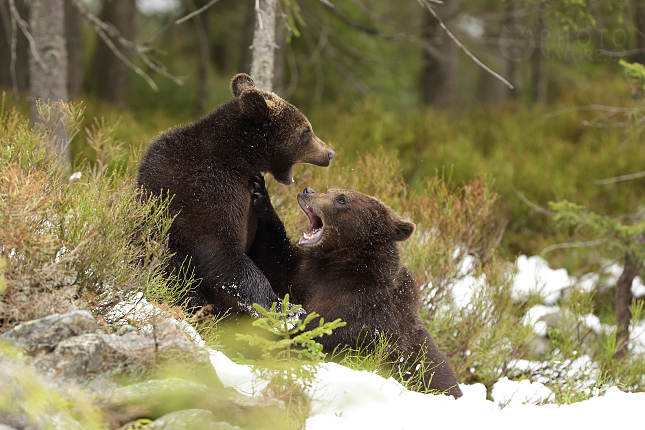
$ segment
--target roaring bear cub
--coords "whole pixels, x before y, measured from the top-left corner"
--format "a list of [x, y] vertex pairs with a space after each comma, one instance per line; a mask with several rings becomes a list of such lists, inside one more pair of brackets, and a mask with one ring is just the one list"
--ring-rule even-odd
[[250, 309], [253, 302], [267, 307], [278, 300], [266, 278], [245, 253], [253, 242], [257, 227], [257, 216], [252, 208], [251, 193], [254, 178], [263, 172], [270, 172], [277, 181], [285, 185], [292, 184], [292, 166], [297, 163], [307, 163], [319, 166], [328, 166], [335, 153], [315, 135], [307, 118], [293, 106], [276, 95], [259, 89], [247, 74], [238, 74], [232, 79], [231, 86], [234, 99], [221, 105], [212, 112], [198, 121], [162, 134], [150, 145], [139, 167], [138, 184], [144, 196], [152, 194], [172, 197], [169, 207], [170, 215], [175, 217], [169, 232], [168, 243], [172, 255], [169, 271], [177, 273], [184, 263], [201, 282], [195, 291], [190, 293], [190, 305], [194, 308], [210, 304], [214, 313], [221, 313], [230, 309], [234, 313], [242, 313]]
[[310, 227], [295, 246], [288, 238], [283, 225], [272, 206], [261, 175], [255, 182], [254, 205], [259, 217], [257, 234], [249, 255], [266, 276], [279, 297], [290, 292], [290, 301], [301, 304], [307, 312], [316, 312], [326, 320], [342, 319], [347, 324], [319, 340], [327, 351], [344, 346], [370, 348], [381, 335], [390, 341], [390, 361], [401, 367], [403, 374], [415, 371], [419, 362], [424, 361], [426, 371], [422, 378], [423, 387], [445, 392], [457, 398], [463, 395], [445, 355], [440, 350], [418, 315], [419, 295], [416, 280], [401, 263], [396, 242], [408, 239], [416, 228], [414, 224], [404, 220], [375, 198], [351, 190], [331, 190], [326, 193], [317, 193], [309, 187], [297, 195], [297, 201], [310, 222]]

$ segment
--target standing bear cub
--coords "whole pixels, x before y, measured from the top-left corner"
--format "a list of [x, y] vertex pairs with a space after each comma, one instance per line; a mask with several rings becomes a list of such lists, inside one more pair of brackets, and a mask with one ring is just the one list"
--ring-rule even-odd
[[189, 293], [189, 305], [194, 308], [210, 304], [214, 313], [221, 313], [231, 309], [233, 313], [242, 313], [250, 309], [253, 302], [268, 307], [278, 300], [266, 278], [246, 254], [254, 240], [258, 221], [251, 202], [253, 180], [258, 175], [269, 171], [280, 184], [288, 185], [292, 183], [292, 166], [297, 163], [307, 163], [327, 167], [335, 154], [323, 141], [316, 137], [307, 118], [293, 106], [276, 95], [259, 89], [247, 74], [238, 74], [232, 79], [231, 86], [234, 99], [221, 105], [199, 121], [164, 133], [151, 144], [139, 167], [138, 184], [144, 196], [150, 195], [171, 197], [169, 211], [174, 220], [169, 231], [170, 273], [179, 273], [180, 268], [194, 270], [194, 276], [202, 281], [195, 290]]
[[346, 322], [346, 326], [338, 328], [330, 335], [322, 337], [319, 341], [327, 352], [345, 346], [372, 349], [382, 335], [388, 342], [388, 360], [398, 366], [403, 375], [410, 375], [417, 371], [417, 364], [423, 363], [419, 368], [423, 370], [417, 389], [434, 389], [456, 397], [463, 395], [445, 355], [440, 350], [418, 315], [419, 293], [415, 279], [401, 263], [396, 242], [409, 239], [416, 225], [402, 219], [389, 208], [376, 199], [355, 191], [345, 190], [331, 190], [326, 193], [317, 193], [309, 187], [297, 196], [298, 203], [310, 220], [310, 228], [300, 239], [298, 245], [293, 245], [287, 237], [283, 224], [272, 207], [261, 175], [255, 182], [254, 205], [259, 217], [258, 232], [249, 255], [266, 275], [277, 294], [281, 296], [290, 293], [290, 301], [301, 304], [307, 312], [316, 312], [329, 322], [339, 318]]

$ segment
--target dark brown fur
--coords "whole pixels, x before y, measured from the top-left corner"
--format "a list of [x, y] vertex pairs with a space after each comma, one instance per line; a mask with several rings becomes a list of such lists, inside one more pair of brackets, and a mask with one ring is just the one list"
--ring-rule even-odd
[[194, 269], [196, 278], [202, 278], [201, 284], [191, 295], [191, 305], [195, 307], [211, 304], [216, 314], [231, 309], [235, 313], [246, 312], [254, 302], [268, 307], [277, 299], [266, 278], [245, 253], [253, 241], [257, 227], [257, 217], [251, 207], [251, 190], [254, 178], [262, 172], [270, 172], [281, 184], [290, 185], [292, 181], [292, 166], [297, 163], [308, 163], [323, 166], [328, 166], [334, 153], [325, 143], [315, 136], [307, 118], [294, 107], [274, 94], [257, 89], [249, 75], [239, 74], [234, 77], [231, 84], [234, 99], [221, 105], [208, 115], [196, 122], [164, 133], [151, 144], [139, 168], [138, 183], [145, 195], [173, 195], [169, 212], [175, 218], [169, 233], [169, 247], [173, 255], [169, 270], [176, 273], [185, 261], [190, 261], [189, 270]]
[[440, 350], [418, 315], [419, 301], [418, 285], [413, 277], [401, 263], [396, 242], [406, 240], [414, 231], [414, 224], [402, 219], [378, 200], [355, 191], [345, 190], [331, 190], [326, 193], [316, 193], [309, 188], [297, 195], [302, 207], [312, 209], [324, 223], [322, 238], [314, 244], [294, 245], [289, 241], [282, 223], [272, 207], [262, 179], [258, 178], [254, 195], [254, 205], [259, 215], [259, 230], [249, 255], [264, 273], [279, 296], [290, 293], [290, 301], [301, 304], [307, 312], [316, 312], [328, 321], [340, 318], [348, 324], [319, 340], [328, 352], [343, 346], [370, 348], [381, 334], [390, 337], [390, 345], [395, 347], [389, 358], [394, 361], [401, 357], [415, 364], [397, 364], [404, 373], [414, 371], [419, 359], [424, 362], [427, 370], [423, 376], [423, 387], [443, 391], [455, 397], [463, 395], [446, 357]]

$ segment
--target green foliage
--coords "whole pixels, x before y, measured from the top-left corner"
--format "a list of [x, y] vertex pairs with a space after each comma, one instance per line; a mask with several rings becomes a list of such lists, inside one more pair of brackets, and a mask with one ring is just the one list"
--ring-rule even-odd
[[289, 31], [287, 35], [287, 42], [291, 42], [291, 36], [300, 37], [300, 33], [297, 26], [304, 26], [306, 25], [304, 21], [301, 16], [300, 7], [296, 1], [290, 0], [281, 0], [282, 6], [282, 10], [285, 16], [284, 18], [286, 22], [287, 27]]
[[628, 76], [637, 84], [639, 88], [645, 90], [645, 68], [642, 64], [637, 62], [629, 63], [621, 59], [619, 63], [624, 69]]
[[426, 394], [443, 394], [426, 386], [424, 378], [425, 373], [434, 369], [438, 364], [424, 361], [424, 353], [415, 357], [398, 354], [393, 348], [390, 334], [381, 334], [368, 344], [363, 344], [356, 348], [345, 347], [333, 352], [332, 359], [342, 365], [354, 370], [375, 373], [386, 379], [393, 378], [408, 390], [420, 392]]
[[645, 251], [638, 238], [645, 236], [645, 221], [626, 223], [619, 218], [601, 215], [587, 210], [582, 206], [565, 200], [560, 202], [550, 202], [550, 209], [556, 213], [554, 220], [561, 227], [573, 227], [577, 230], [587, 229], [591, 235], [606, 239], [606, 244], [609, 248], [616, 249], [620, 255], [628, 255], [637, 266], [642, 266], [645, 261]]
[[[167, 201], [141, 202], [136, 192], [133, 170], [127, 163], [114, 163], [121, 155], [122, 145], [110, 137], [115, 128], [98, 121], [89, 131], [89, 145], [95, 153], [95, 163], [77, 161], [74, 175], [70, 177], [59, 169], [57, 160], [44, 143], [47, 139], [48, 128], [33, 130], [17, 111], [13, 109], [0, 112], [0, 240], [2, 244], [0, 257], [6, 264], [3, 275], [7, 285], [0, 299], [0, 321], [3, 331], [20, 322], [89, 304], [97, 312], [107, 313], [113, 305], [141, 291], [150, 292], [150, 297], [160, 299], [159, 292], [170, 290], [161, 272], [168, 254], [164, 239], [172, 220], [166, 214]], [[62, 104], [68, 136], [73, 136], [80, 127], [82, 110], [80, 105]], [[43, 117], [56, 121], [50, 114], [56, 110], [44, 104], [41, 108]]]
[[[264, 390], [264, 394], [271, 394], [279, 399], [284, 399], [288, 404], [288, 412], [293, 416], [295, 411], [295, 419], [288, 417], [295, 424], [308, 414], [308, 398], [305, 390], [310, 388], [315, 378], [318, 363], [325, 358], [321, 345], [315, 339], [332, 333], [334, 329], [346, 325], [339, 319], [328, 323], [315, 312], [310, 313], [303, 319], [296, 318], [302, 311], [299, 305], [289, 308], [287, 293], [279, 309], [275, 302], [268, 311], [258, 304], [253, 305], [260, 317], [251, 324], [271, 337], [268, 338], [257, 333], [247, 334], [237, 334], [237, 338], [247, 342], [252, 346], [259, 346], [262, 352], [261, 361], [251, 361], [243, 359], [238, 360], [252, 365], [260, 380], [268, 381], [268, 385]], [[318, 326], [314, 325], [318, 319]]]

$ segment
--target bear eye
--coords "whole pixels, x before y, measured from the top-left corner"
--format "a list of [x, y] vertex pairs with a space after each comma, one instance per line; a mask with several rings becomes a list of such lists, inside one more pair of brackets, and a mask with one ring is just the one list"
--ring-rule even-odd
[[334, 199], [334, 203], [333, 204], [336, 210], [347, 211], [351, 209], [351, 207], [349, 199], [344, 195], [340, 195]]
[[306, 144], [310, 142], [311, 140], [311, 130], [308, 128], [306, 128], [302, 133], [302, 142]]

